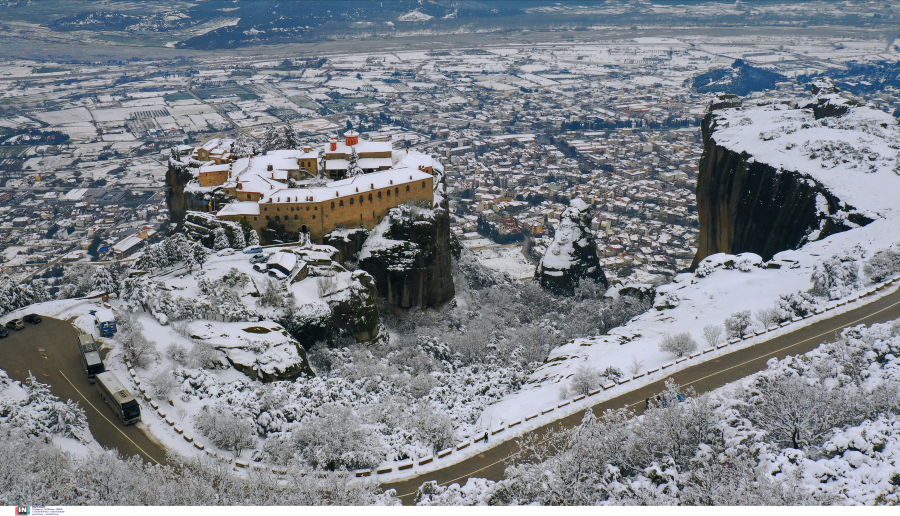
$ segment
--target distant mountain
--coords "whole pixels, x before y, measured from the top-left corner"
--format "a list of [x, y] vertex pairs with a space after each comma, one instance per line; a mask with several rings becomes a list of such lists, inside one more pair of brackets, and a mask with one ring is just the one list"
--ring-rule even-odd
[[755, 91], [761, 91], [774, 88], [776, 82], [786, 80], [783, 75], [749, 65], [745, 61], [738, 59], [732, 64], [731, 68], [715, 69], [703, 74], [699, 75], [693, 79], [693, 86], [699, 93], [722, 93], [743, 96]]

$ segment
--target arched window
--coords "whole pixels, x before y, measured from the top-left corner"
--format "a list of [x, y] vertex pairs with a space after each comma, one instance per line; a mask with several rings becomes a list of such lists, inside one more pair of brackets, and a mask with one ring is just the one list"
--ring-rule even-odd
[[382, 198], [382, 194], [380, 190], [378, 193], [378, 197], [379, 199]]
[[425, 188], [426, 186], [426, 184], [423, 180], [422, 184], [422, 188]]
[[389, 197], [391, 195], [391, 191], [388, 189], [386, 192], [387, 196]]
[[313, 214], [312, 219], [315, 220], [316, 218], [315, 214], [314, 216]]
[[248, 200], [251, 199], [251, 193], [250, 195], [248, 192], [247, 197]]
[[294, 217], [296, 221], [299, 217], [299, 216], [295, 214], [295, 217]]
[[361, 195], [359, 198], [359, 203], [362, 204], [363, 204], [364, 200], [364, 196]]
[[406, 185], [406, 192], [410, 192], [410, 185]]
[[342, 200], [339, 201], [339, 206], [343, 207], [344, 205], [344, 201]]
[[279, 221], [280, 220], [280, 216], [276, 215], [275, 218], [276, 221]]
[[368, 196], [368, 200], [371, 202], [373, 199], [373, 197], [371, 193]]
[[399, 193], [399, 188], [395, 188], [395, 193], [394, 191], [395, 195], [397, 195], [398, 197]]
[[331, 205], [331, 209], [334, 210], [335, 208], [335, 204], [332, 200]]
[[354, 205], [355, 199], [351, 197], [349, 200], [350, 205]]

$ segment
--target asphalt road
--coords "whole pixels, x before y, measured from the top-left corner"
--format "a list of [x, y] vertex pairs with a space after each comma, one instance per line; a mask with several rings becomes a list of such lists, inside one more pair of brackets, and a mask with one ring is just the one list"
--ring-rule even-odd
[[[698, 393], [707, 392], [765, 369], [767, 361], [773, 357], [781, 359], [787, 356], [809, 352], [825, 342], [833, 342], [835, 331], [855, 325], [880, 323], [900, 318], [900, 289], [896, 289], [890, 295], [852, 310], [818, 322], [751, 347], [739, 350], [719, 358], [713, 359], [669, 375], [680, 387], [693, 387]], [[499, 480], [503, 478], [507, 460], [519, 451], [515, 440], [501, 443], [479, 455], [436, 471], [423, 474], [409, 480], [382, 484], [383, 489], [395, 489], [405, 505], [411, 504], [416, 490], [422, 483], [433, 480], [442, 485], [457, 483], [463, 486], [469, 477]], [[627, 406], [638, 413], [643, 412], [646, 398], [657, 395], [665, 389], [664, 379], [593, 406], [594, 413], [598, 415], [607, 410]], [[580, 412], [546, 425], [531, 432], [541, 434], [562, 428], [571, 428], [581, 423], [584, 412]]]
[[8, 338], [0, 339], [0, 366], [11, 378], [25, 383], [30, 370], [40, 383], [49, 384], [51, 392], [62, 401], [73, 400], [85, 410], [91, 433], [103, 447], [116, 450], [126, 458], [137, 454], [147, 463], [165, 463], [166, 449], [151, 438], [143, 423], [127, 426], [121, 424], [112, 410], [101, 399], [95, 384], [90, 384], [82, 364], [77, 344], [77, 332], [70, 322], [44, 317], [42, 322], [36, 325], [26, 323], [25, 328], [18, 331], [10, 330]]

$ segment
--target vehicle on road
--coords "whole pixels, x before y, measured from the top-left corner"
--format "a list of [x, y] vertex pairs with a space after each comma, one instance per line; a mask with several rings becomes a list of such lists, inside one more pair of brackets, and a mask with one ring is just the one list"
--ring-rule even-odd
[[24, 322], [27, 322], [33, 324], [37, 324], [42, 322], [42, 319], [40, 315], [36, 314], [27, 314], [22, 318]]
[[260, 246], [250, 246], [243, 249], [243, 253], [246, 254], [255, 254], [262, 253], [262, 247]]
[[0, 338], [4, 338], [8, 336], [9, 335], [9, 331], [3, 326], [0, 326]]
[[91, 334], [79, 334], [78, 336], [81, 359], [90, 383], [95, 383], [95, 378], [96, 374], [106, 371], [100, 355], [98, 347]]
[[99, 329], [101, 337], [109, 337], [113, 335], [117, 332], [117, 327], [114, 313], [109, 309], [101, 309], [103, 310], [98, 310], [94, 313], [95, 319], [95, 326]]
[[95, 376], [97, 387], [102, 399], [116, 414], [120, 421], [127, 425], [134, 424], [141, 421], [141, 412], [137, 401], [112, 372], [100, 372]]
[[229, 256], [235, 254], [236, 251], [232, 248], [224, 248], [217, 252], [217, 256]]
[[19, 318], [10, 320], [5, 324], [6, 328], [12, 329], [17, 331], [23, 329], [25, 326], [23, 320]]

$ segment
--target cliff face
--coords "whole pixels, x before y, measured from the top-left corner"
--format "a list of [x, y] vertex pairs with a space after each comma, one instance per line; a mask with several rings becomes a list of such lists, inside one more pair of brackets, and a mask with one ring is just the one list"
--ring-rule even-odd
[[208, 212], [208, 201], [201, 195], [184, 191], [187, 184], [192, 180], [193, 176], [186, 163], [170, 158], [166, 175], [166, 198], [168, 207], [170, 211], [170, 220], [174, 223], [179, 223], [183, 221], [187, 212], [191, 211]]
[[[703, 153], [700, 161], [697, 189], [697, 201], [700, 231], [699, 246], [692, 267], [697, 266], [703, 258], [716, 253], [734, 254], [752, 252], [767, 260], [780, 251], [799, 248], [803, 244], [871, 222], [871, 218], [859, 212], [808, 171], [834, 168], [848, 162], [839, 144], [833, 141], [803, 142], [802, 130], [808, 130], [811, 122], [789, 124], [782, 130], [761, 131], [755, 125], [767, 128], [772, 125], [755, 124], [752, 112], [742, 111], [738, 102], [730, 101], [715, 105], [702, 121]], [[771, 155], [759, 141], [767, 143], [788, 138], [800, 140], [799, 145], [791, 141], [777, 142], [784, 153], [797, 151], [798, 157], [790, 156], [791, 160]], [[821, 116], [812, 116], [812, 109], [785, 105], [768, 111], [795, 113], [800, 122], [808, 115], [813, 124]], [[745, 147], [759, 146], [759, 151], [751, 155], [745, 150], [738, 152], [734, 143], [740, 125], [746, 127], [744, 138], [753, 141]], [[716, 142], [723, 118], [731, 118], [724, 125], [729, 131], [727, 137], [730, 148]], [[786, 168], [783, 163], [795, 164], [800, 171]], [[727, 114], [720, 117], [720, 106]], [[807, 138], [822, 134], [811, 132]], [[829, 154], [839, 156], [833, 161]]]
[[433, 210], [404, 205], [391, 210], [388, 216], [376, 227], [365, 241], [358, 255], [359, 267], [373, 276], [378, 293], [385, 298], [390, 306], [395, 308], [434, 307], [452, 299], [455, 293], [451, 270], [451, 257], [452, 251], [449, 216], [446, 210]]

